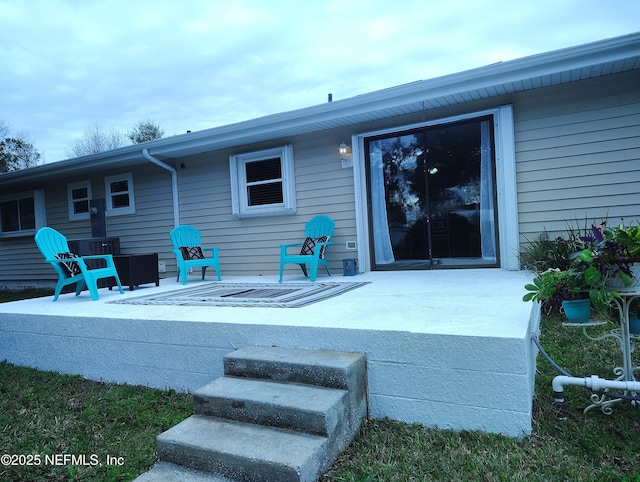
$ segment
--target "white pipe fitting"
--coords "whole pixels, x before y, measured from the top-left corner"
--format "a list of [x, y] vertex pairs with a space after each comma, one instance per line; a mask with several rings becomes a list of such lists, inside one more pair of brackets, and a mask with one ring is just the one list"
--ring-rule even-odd
[[640, 392], [640, 382], [624, 381], [616, 381], [599, 378], [597, 375], [581, 378], [559, 375], [554, 378], [552, 384], [554, 393], [561, 394], [565, 385], [581, 386], [593, 390], [591, 391], [599, 392], [606, 389], [623, 390], [634, 392]]

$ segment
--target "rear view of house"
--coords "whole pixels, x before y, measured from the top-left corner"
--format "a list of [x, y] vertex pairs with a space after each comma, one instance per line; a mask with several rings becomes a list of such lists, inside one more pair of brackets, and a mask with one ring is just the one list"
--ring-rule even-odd
[[[0, 285], [29, 286], [56, 281], [56, 273], [44, 262], [32, 238], [45, 225], [60, 231], [78, 251], [130, 254], [151, 253], [166, 287], [174, 286], [177, 266], [169, 234], [177, 225], [190, 224], [202, 234], [202, 246], [218, 247], [221, 278], [248, 276], [278, 283], [281, 244], [301, 242], [307, 221], [322, 213], [336, 224], [325, 257], [334, 275], [342, 272], [344, 259], [372, 282], [343, 296], [351, 302], [276, 312], [273, 308], [135, 307], [88, 300], [105, 311], [98, 314], [75, 313], [77, 298], [59, 299], [55, 306], [72, 306], [62, 314], [39, 300], [3, 305], [0, 330], [7, 341], [0, 356], [15, 363], [81, 374], [90, 378], [192, 390], [216, 377], [222, 357], [237, 347], [257, 344], [366, 353], [370, 415], [457, 429], [476, 429], [518, 436], [530, 433], [536, 350], [530, 336], [538, 329], [539, 313], [520, 301], [526, 273], [518, 273], [521, 242], [565, 229], [568, 223], [640, 218], [640, 34], [634, 34], [400, 86], [347, 99], [0, 175]], [[284, 281], [304, 281], [297, 265], [285, 265]], [[137, 296], [111, 293], [103, 298]], [[325, 281], [324, 269], [316, 281]]]
[[202, 231], [204, 244], [219, 246], [222, 271], [229, 275], [261, 275], [278, 273], [278, 245], [298, 241], [305, 222], [316, 214], [327, 214], [336, 221], [334, 244], [328, 254], [330, 266], [339, 273], [344, 258], [357, 258], [359, 271], [490, 267], [517, 270], [519, 245], [525, 238], [565, 227], [567, 219], [639, 218], [637, 187], [640, 176], [640, 90], [640, 33], [520, 59], [307, 108], [0, 175], [0, 282], [27, 285], [55, 277], [38, 255], [32, 235], [45, 224], [63, 232], [69, 239], [85, 240], [97, 237], [92, 228], [92, 206], [104, 212], [104, 237], [118, 239], [120, 253], [157, 252], [164, 276], [173, 276], [176, 270], [167, 233], [178, 224], [191, 224]]

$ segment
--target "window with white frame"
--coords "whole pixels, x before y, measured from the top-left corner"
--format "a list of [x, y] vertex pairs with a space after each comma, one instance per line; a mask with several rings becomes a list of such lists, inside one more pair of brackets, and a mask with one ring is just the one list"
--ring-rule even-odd
[[29, 235], [35, 234], [36, 230], [46, 225], [44, 194], [43, 190], [36, 190], [13, 195], [0, 196], [0, 236], [5, 237]]
[[289, 145], [282, 147], [232, 156], [230, 158], [230, 164], [232, 195], [232, 209], [235, 216], [242, 217], [287, 214], [295, 213], [296, 207], [295, 185], [293, 159], [293, 146]]
[[90, 218], [90, 201], [92, 198], [91, 184], [89, 180], [73, 183], [67, 185], [69, 220], [85, 220]]
[[132, 173], [126, 173], [105, 177], [106, 211], [106, 215], [111, 216], [129, 214], [134, 214], [135, 212], [133, 177]]

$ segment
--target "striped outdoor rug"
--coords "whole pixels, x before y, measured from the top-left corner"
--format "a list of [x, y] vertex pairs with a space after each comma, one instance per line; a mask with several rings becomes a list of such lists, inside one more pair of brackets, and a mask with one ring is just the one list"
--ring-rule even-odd
[[194, 287], [122, 300], [112, 301], [108, 303], [144, 305], [206, 306], [251, 307], [266, 307], [289, 308], [301, 307], [333, 297], [367, 284], [367, 282], [315, 283], [232, 283], [214, 282]]

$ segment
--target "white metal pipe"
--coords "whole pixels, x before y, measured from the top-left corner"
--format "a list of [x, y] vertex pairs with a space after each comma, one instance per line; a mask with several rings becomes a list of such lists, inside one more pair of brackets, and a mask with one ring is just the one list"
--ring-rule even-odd
[[171, 172], [172, 186], [173, 202], [174, 228], [180, 225], [178, 191], [177, 173], [176, 169], [164, 163], [150, 155], [148, 149], [144, 148], [142, 152], [144, 158], [161, 167]]

